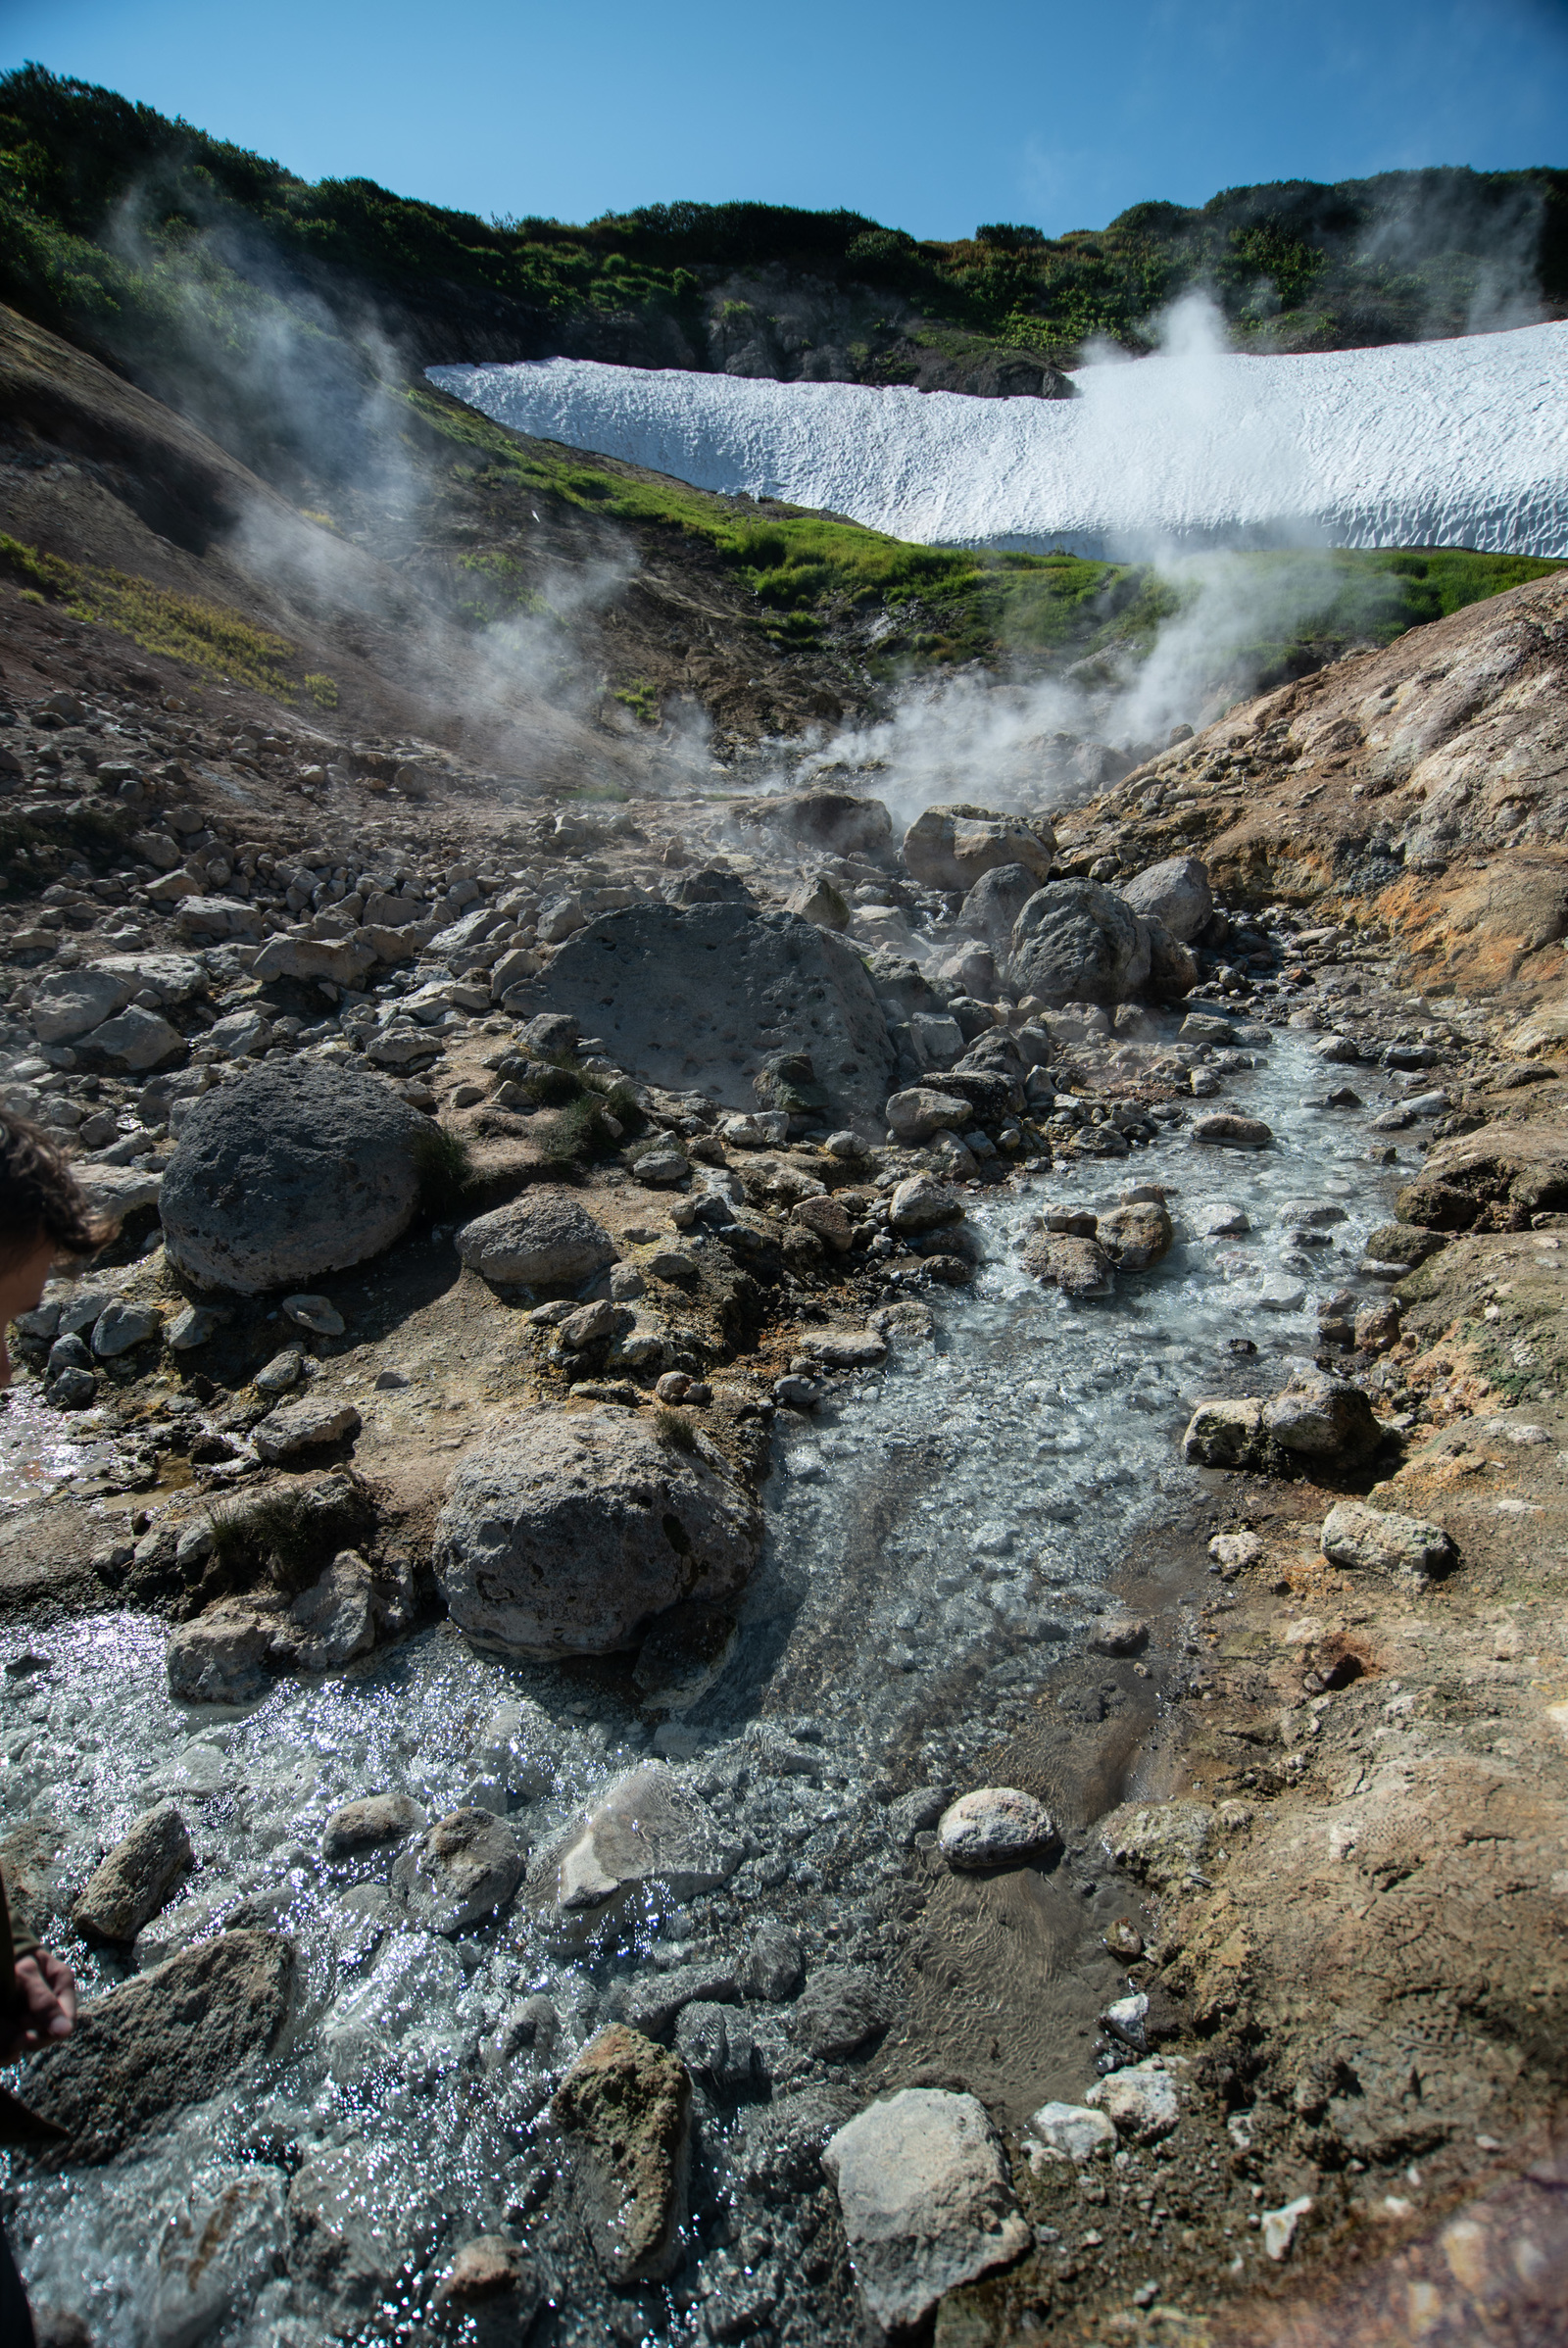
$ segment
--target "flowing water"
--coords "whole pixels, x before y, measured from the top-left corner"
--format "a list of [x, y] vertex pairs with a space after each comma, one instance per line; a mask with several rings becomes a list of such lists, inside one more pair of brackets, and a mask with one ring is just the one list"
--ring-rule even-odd
[[[1199, 1480], [1181, 1464], [1180, 1433], [1196, 1398], [1218, 1390], [1271, 1392], [1311, 1348], [1317, 1299], [1353, 1282], [1366, 1229], [1387, 1217], [1389, 1177], [1368, 1163], [1361, 1118], [1302, 1104], [1317, 1064], [1287, 1035], [1225, 1101], [1269, 1120], [1278, 1145], [1256, 1155], [1200, 1149], [1178, 1131], [1129, 1159], [1060, 1168], [976, 1201], [990, 1255], [972, 1290], [934, 1298], [935, 1337], [898, 1343], [886, 1369], [839, 1385], [813, 1418], [781, 1419], [764, 1554], [727, 1668], [658, 1743], [752, 1851], [722, 1890], [640, 1917], [617, 1943], [565, 1948], [524, 1904], [457, 1943], [405, 1930], [385, 1891], [389, 1854], [332, 1873], [319, 1860], [322, 1822], [344, 1801], [392, 1788], [409, 1792], [434, 1817], [471, 1797], [499, 1806], [484, 1726], [503, 1699], [530, 1695], [555, 1725], [536, 1771], [548, 1793], [513, 1799], [514, 1822], [537, 1842], [650, 1748], [624, 1681], [478, 1656], [445, 1624], [324, 1683], [282, 1681], [258, 1707], [218, 1716], [176, 1707], [166, 1690], [162, 1626], [143, 1615], [104, 1614], [32, 1634], [40, 1663], [0, 1680], [0, 1825], [55, 1821], [77, 1842], [73, 1882], [156, 1798], [177, 1798], [200, 1861], [187, 1889], [152, 1930], [166, 1943], [224, 1921], [281, 1925], [298, 1939], [302, 1987], [289, 2040], [270, 2069], [100, 2170], [21, 2178], [15, 2234], [34, 2296], [81, 2312], [101, 2348], [196, 2341], [315, 2343], [371, 2304], [344, 2276], [398, 2273], [375, 2335], [392, 2334], [453, 2240], [494, 2226], [528, 2232], [550, 2190], [547, 2100], [563, 2067], [594, 2028], [611, 1976], [669, 1964], [692, 1944], [741, 1948], [764, 1914], [794, 1925], [818, 1963], [903, 1863], [885, 1828], [883, 1774], [962, 1784], [965, 1765], [1039, 1695], [1096, 1665], [1086, 1649], [1111, 1574], [1191, 1504]], [[1074, 1304], [1033, 1283], [1015, 1259], [1031, 1218], [1049, 1202], [1105, 1206], [1138, 1179], [1168, 1185], [1180, 1236], [1167, 1259], [1099, 1302]], [[352, 2255], [333, 2279], [289, 2275], [288, 2180], [304, 2162], [338, 2179]], [[710, 2113], [693, 2247], [720, 2264], [749, 2206], [735, 2154], [746, 2112]], [[533, 1991], [548, 1994], [562, 2019], [556, 2044], [487, 2068], [486, 2043], [507, 2012]], [[807, 2076], [778, 2007], [759, 2016], [757, 2095]], [[638, 2317], [656, 2334], [704, 2336], [690, 2270]], [[820, 1756], [814, 1774], [746, 1769], [762, 1717]], [[605, 2340], [605, 2321], [566, 2289], [562, 2337]], [[1203, 1208], [1238, 1205], [1251, 1229], [1217, 1241], [1196, 1236]], [[1290, 1239], [1300, 1200], [1344, 1212], [1305, 1248]], [[557, 2253], [560, 2203], [531, 2231], [548, 2264]], [[854, 2336], [853, 2311], [822, 2309], [818, 2337]], [[88, 1994], [122, 1977], [113, 1960], [85, 1958]], [[1238, 1383], [1233, 1339], [1250, 1339], [1262, 1356]], [[1156, 1750], [1159, 1708], [1152, 1692], [1139, 1736]]]

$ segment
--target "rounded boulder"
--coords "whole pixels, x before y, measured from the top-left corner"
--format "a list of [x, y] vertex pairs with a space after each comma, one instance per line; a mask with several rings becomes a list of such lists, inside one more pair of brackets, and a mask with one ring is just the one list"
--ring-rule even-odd
[[1163, 924], [1174, 940], [1187, 945], [1204, 929], [1213, 914], [1213, 901], [1207, 868], [1201, 860], [1192, 856], [1176, 856], [1144, 869], [1123, 885], [1121, 893], [1135, 911]]
[[455, 1243], [462, 1260], [485, 1278], [500, 1285], [556, 1285], [577, 1283], [615, 1260], [617, 1251], [608, 1232], [566, 1192], [534, 1189], [503, 1206], [472, 1219], [458, 1231]]
[[739, 1590], [758, 1555], [761, 1526], [755, 1501], [703, 1447], [690, 1452], [663, 1443], [643, 1418], [619, 1407], [544, 1410], [527, 1414], [509, 1437], [469, 1453], [454, 1479], [436, 1528], [433, 1565], [453, 1621], [479, 1643], [503, 1650], [549, 1656], [612, 1653], [635, 1646], [653, 1619], [682, 1600], [721, 1600]]
[[1081, 1002], [1115, 1005], [1134, 997], [1151, 975], [1150, 928], [1118, 894], [1085, 878], [1054, 882], [1037, 891], [1018, 913], [1012, 928], [1008, 964], [1008, 979], [1019, 992], [1036, 995], [1049, 1003]]
[[160, 1200], [167, 1252], [174, 1268], [199, 1284], [254, 1295], [284, 1285], [297, 1288], [327, 1272], [358, 1264], [389, 1247], [408, 1229], [417, 1207], [425, 1118], [377, 1079], [347, 1068], [296, 1062], [259, 1068], [209, 1093], [192, 1108], [163, 1181]]

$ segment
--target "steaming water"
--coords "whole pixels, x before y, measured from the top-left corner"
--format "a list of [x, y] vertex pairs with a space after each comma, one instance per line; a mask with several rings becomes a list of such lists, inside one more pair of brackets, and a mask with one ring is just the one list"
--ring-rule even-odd
[[[58, 1820], [80, 1835], [80, 1871], [153, 1800], [173, 1795], [190, 1825], [200, 1870], [158, 1931], [191, 1916], [282, 1925], [298, 1936], [303, 1989], [291, 2041], [260, 2084], [253, 2079], [104, 2169], [21, 2184], [23, 2265], [38, 2299], [81, 2311], [104, 2348], [185, 2341], [314, 2344], [334, 2322], [334, 2305], [285, 2275], [287, 2177], [300, 2159], [345, 2164], [361, 2226], [410, 2247], [417, 2290], [454, 2236], [504, 2225], [538, 2166], [533, 2128], [563, 2064], [589, 2033], [609, 1973], [647, 1967], [656, 1935], [741, 1947], [760, 1913], [808, 1921], [824, 1870], [851, 1869], [852, 1898], [896, 1870], [869, 1783], [893, 1737], [938, 1728], [949, 1760], [993, 1739], [1010, 1705], [1068, 1668], [1140, 1527], [1168, 1521], [1194, 1486], [1177, 1442], [1195, 1397], [1213, 1390], [1229, 1337], [1254, 1337], [1261, 1392], [1280, 1384], [1286, 1355], [1308, 1352], [1316, 1296], [1352, 1281], [1367, 1226], [1386, 1216], [1386, 1177], [1367, 1166], [1361, 1120], [1301, 1105], [1318, 1065], [1287, 1036], [1233, 1094], [1275, 1127], [1279, 1147], [1257, 1156], [1203, 1150], [1177, 1135], [1124, 1161], [1090, 1163], [976, 1205], [993, 1254], [972, 1292], [938, 1298], [936, 1343], [900, 1345], [889, 1366], [780, 1435], [765, 1556], [727, 1673], [688, 1717], [709, 1741], [686, 1773], [760, 1846], [725, 1889], [641, 1923], [622, 1948], [565, 1954], [521, 1909], [454, 1947], [375, 1914], [390, 1856], [328, 1877], [317, 1858], [324, 1818], [347, 1799], [398, 1787], [438, 1815], [470, 1795], [483, 1725], [497, 1701], [526, 1691], [553, 1717], [551, 1795], [514, 1816], [539, 1837], [645, 1752], [646, 1728], [602, 1683], [476, 1655], [445, 1625], [325, 1683], [283, 1682], [252, 1711], [216, 1716], [170, 1701], [159, 1623], [115, 1613], [33, 1632], [52, 1668], [0, 1683], [0, 1825]], [[1102, 1206], [1139, 1177], [1171, 1185], [1181, 1239], [1165, 1262], [1100, 1303], [1073, 1305], [1028, 1280], [1013, 1256], [1034, 1212], [1060, 1199]], [[762, 1713], [821, 1742], [821, 1782], [760, 1774], [742, 1802], [722, 1773], [750, 1723]], [[538, 1988], [555, 1998], [564, 2027], [549, 2068], [528, 2053], [478, 2079], [479, 2044], [512, 2003]], [[1300, 1265], [1289, 1257], [1287, 1200], [1343, 1204], [1347, 1217]], [[1245, 1207], [1252, 1234], [1212, 1244], [1191, 1236], [1197, 1210], [1224, 1199]], [[190, 2330], [190, 2247], [217, 2212], [219, 2244], [197, 2295], [216, 2328]], [[736, 2121], [709, 2128], [709, 2154], [722, 2176]], [[758, 2033], [787, 2069], [787, 2025], [772, 2013]], [[564, 2337], [602, 2340], [604, 2328], [582, 2309], [566, 2317]], [[956, 1722], [941, 1698], [958, 1669], [970, 1688]], [[86, 1957], [88, 1993], [118, 1978], [114, 1964]], [[662, 2330], [690, 2331], [672, 2302]]]
[[1001, 400], [838, 384], [796, 384], [558, 359], [521, 365], [431, 367], [431, 380], [509, 426], [668, 473], [710, 490], [771, 497], [838, 513], [909, 541], [1116, 553], [1221, 545], [1455, 546], [1545, 556], [1568, 555], [1568, 323], [1440, 341], [1299, 356], [1252, 357], [1203, 351], [1080, 370], [1073, 401]]

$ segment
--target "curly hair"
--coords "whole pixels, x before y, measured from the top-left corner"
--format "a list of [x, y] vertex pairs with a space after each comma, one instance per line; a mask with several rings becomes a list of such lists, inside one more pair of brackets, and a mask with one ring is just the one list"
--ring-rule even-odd
[[58, 1254], [88, 1256], [102, 1247], [109, 1233], [96, 1217], [58, 1147], [36, 1125], [8, 1111], [0, 1110], [0, 1270], [7, 1270], [30, 1254], [44, 1241], [51, 1243]]

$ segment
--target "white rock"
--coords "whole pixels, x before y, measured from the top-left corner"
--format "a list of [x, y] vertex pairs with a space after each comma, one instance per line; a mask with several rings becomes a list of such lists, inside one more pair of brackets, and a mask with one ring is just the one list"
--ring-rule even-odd
[[1333, 1563], [1351, 1570], [1392, 1575], [1424, 1588], [1433, 1576], [1448, 1571], [1458, 1556], [1451, 1539], [1442, 1527], [1410, 1516], [1377, 1510], [1357, 1501], [1339, 1502], [1324, 1522], [1321, 1538], [1322, 1553]]
[[1261, 2213], [1261, 2238], [1265, 2253], [1271, 2261], [1282, 2262], [1291, 2248], [1299, 2221], [1311, 2212], [1313, 2204], [1312, 2196], [1302, 2195], [1277, 2209]]
[[1032, 2115], [1028, 2125], [1045, 2156], [1081, 2163], [1114, 2148], [1117, 2139], [1114, 2126], [1104, 2114], [1095, 2108], [1049, 2101]]
[[1179, 2111], [1175, 2081], [1159, 2057], [1117, 2071], [1088, 2089], [1085, 2102], [1103, 2111], [1112, 2123], [1118, 2134], [1142, 2142], [1153, 2142], [1170, 2133], [1178, 2124]]
[[942, 1816], [937, 1830], [938, 1847], [951, 1866], [963, 1870], [1025, 1864], [1043, 1855], [1059, 1837], [1050, 1814], [1036, 1798], [1019, 1789], [1005, 1786], [975, 1789], [956, 1800]]
[[728, 1881], [743, 1853], [672, 1771], [651, 1762], [618, 1779], [548, 1856], [541, 1879], [547, 1896], [561, 1912], [600, 1911], [615, 1896], [635, 1886], [657, 1883], [674, 1899], [685, 1900]]
[[822, 2166], [835, 2184], [855, 2276], [866, 2314], [883, 2336], [896, 2335], [920, 2324], [946, 2293], [1017, 2257], [1031, 2241], [1031, 2231], [1017, 2209], [1000, 2140], [974, 2095], [907, 2087], [887, 2100], [871, 2104], [832, 2137], [821, 2153]]

